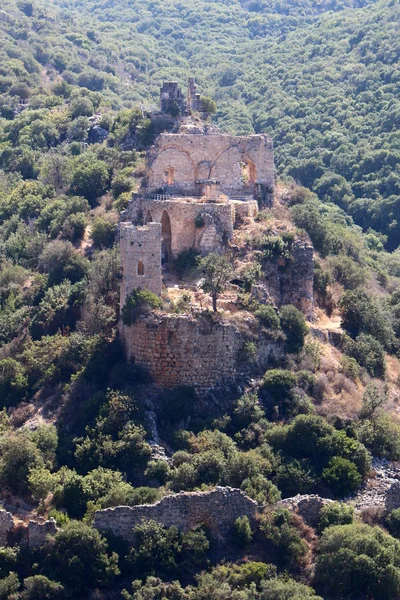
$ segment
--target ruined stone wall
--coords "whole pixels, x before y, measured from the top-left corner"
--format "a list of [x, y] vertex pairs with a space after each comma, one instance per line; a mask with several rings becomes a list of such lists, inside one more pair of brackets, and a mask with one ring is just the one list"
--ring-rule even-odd
[[[271, 339], [261, 333], [256, 334], [241, 330], [232, 322], [220, 319], [215, 320], [210, 313], [200, 313], [196, 315], [154, 313], [129, 326], [122, 326], [121, 331], [128, 359], [133, 358], [137, 364], [148, 370], [156, 385], [162, 388], [170, 388], [181, 385], [191, 385], [200, 393], [232, 383], [242, 375], [253, 373], [263, 373], [270, 364], [282, 356], [282, 343]], [[256, 354], [247, 360], [242, 354], [246, 338], [255, 342]]]
[[[264, 134], [247, 136], [232, 136], [220, 133], [213, 132], [208, 134], [187, 134], [183, 133], [173, 134], [166, 133], [159, 136], [147, 155], [146, 186], [148, 191], [164, 188], [166, 184], [166, 173], [169, 169], [173, 169], [174, 189], [179, 190], [186, 195], [196, 195], [198, 191], [197, 181], [215, 179], [220, 182], [222, 192], [231, 195], [243, 195], [243, 193], [255, 193], [262, 196], [265, 191], [271, 193], [274, 188], [274, 161], [272, 140]], [[242, 167], [243, 162], [248, 165], [250, 175], [248, 181], [244, 181]]]
[[[268, 261], [264, 262], [264, 271], [266, 282], [265, 286], [272, 303], [278, 307], [287, 304], [292, 304], [301, 310], [308, 319], [313, 319], [314, 303], [313, 293], [314, 273], [313, 247], [308, 243], [298, 239], [293, 242], [289, 259], [278, 260], [278, 262]], [[258, 292], [255, 286], [255, 292]]]
[[136, 227], [129, 223], [123, 222], [120, 226], [120, 245], [123, 275], [121, 286], [121, 307], [124, 306], [126, 297], [131, 293], [134, 288], [145, 288], [160, 296], [161, 294], [162, 284], [161, 261], [161, 223], [151, 223], [144, 227]]
[[28, 526], [28, 541], [30, 548], [37, 548], [42, 546], [46, 542], [47, 536], [51, 535], [52, 536], [56, 535], [57, 529], [56, 522], [53, 517], [48, 520], [38, 521], [30, 520]]
[[150, 505], [140, 505], [132, 507], [122, 506], [96, 511], [93, 526], [100, 531], [110, 531], [114, 534], [124, 538], [130, 542], [134, 542], [133, 528], [144, 519], [153, 519], [167, 527], [175, 526], [181, 531], [185, 532], [203, 524], [207, 526], [217, 538], [227, 538], [231, 532], [234, 521], [239, 517], [246, 515], [253, 520], [257, 512], [257, 503], [240, 490], [227, 487], [218, 487], [211, 491], [205, 492], [184, 492], [171, 496], [165, 497], [157, 503]]
[[[123, 216], [124, 220], [130, 220], [134, 223], [162, 222], [163, 213], [168, 215], [171, 229], [171, 249], [172, 257], [176, 257], [181, 251], [190, 248], [195, 248], [203, 254], [222, 251], [227, 242], [233, 238], [234, 226], [245, 217], [257, 217], [258, 207], [256, 200], [243, 201], [213, 202], [206, 202], [192, 198], [177, 198], [166, 200], [152, 200], [141, 198], [135, 198], [130, 204]], [[197, 217], [202, 217], [204, 225], [200, 227], [196, 223]]]
[[8, 542], [8, 537], [13, 528], [14, 524], [13, 517], [11, 513], [4, 510], [0, 510], [0, 547], [7, 546]]

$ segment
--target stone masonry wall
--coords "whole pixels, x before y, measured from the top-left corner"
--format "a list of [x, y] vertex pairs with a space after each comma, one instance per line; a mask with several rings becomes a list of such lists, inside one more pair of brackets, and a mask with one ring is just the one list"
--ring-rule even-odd
[[[153, 313], [130, 326], [122, 326], [121, 331], [128, 359], [133, 357], [135, 362], [148, 370], [156, 385], [162, 388], [170, 388], [181, 385], [189, 385], [195, 387], [200, 393], [234, 382], [240, 375], [264, 371], [271, 362], [282, 356], [282, 343], [272, 340], [263, 334], [253, 335], [243, 331], [230, 321], [216, 320], [208, 313], [200, 313], [196, 315]], [[246, 338], [254, 341], [256, 348], [256, 355], [249, 360], [240, 360]]]
[[[255, 187], [271, 192], [274, 187], [274, 161], [272, 140], [264, 134], [247, 136], [233, 136], [215, 132], [205, 134], [188, 134], [184, 133], [172, 134], [166, 133], [159, 136], [147, 155], [146, 186], [148, 191], [156, 190], [166, 186], [165, 173], [170, 169], [174, 170], [174, 188], [187, 195], [196, 195], [198, 191], [197, 181], [215, 179], [220, 182], [222, 192], [231, 195], [239, 195], [245, 193], [252, 193]], [[250, 165], [251, 179], [247, 182], [243, 181], [242, 167], [243, 163]]]
[[287, 304], [293, 304], [303, 312], [308, 319], [313, 319], [314, 303], [313, 293], [314, 271], [313, 246], [299, 239], [294, 241], [291, 250], [291, 258], [280, 263], [269, 261], [264, 262], [264, 270], [268, 295], [273, 302], [277, 307]]
[[28, 526], [28, 539], [30, 548], [37, 548], [43, 545], [46, 541], [48, 534], [53, 536], [56, 534], [57, 530], [56, 522], [54, 518], [50, 518], [49, 520], [38, 521], [30, 520]]
[[120, 245], [123, 275], [121, 287], [121, 308], [124, 306], [126, 297], [131, 293], [134, 288], [145, 288], [154, 293], [160, 296], [162, 288], [161, 257], [161, 223], [151, 223], [144, 227], [136, 227], [129, 223], [121, 223], [120, 228]]
[[[253, 200], [246, 201], [206, 202], [193, 198], [176, 198], [168, 200], [152, 200], [141, 198], [135, 198], [130, 204], [124, 216], [124, 220], [131, 220], [134, 224], [156, 222], [161, 222], [164, 212], [168, 215], [171, 227], [171, 248], [172, 256], [176, 257], [182, 250], [189, 248], [195, 248], [204, 253], [212, 251], [221, 251], [223, 247], [233, 236], [234, 227], [237, 222], [246, 217], [256, 217], [258, 210], [257, 202]], [[204, 227], [196, 227], [196, 219], [199, 215], [203, 217]]]
[[14, 524], [13, 517], [11, 513], [4, 510], [0, 510], [0, 547], [7, 546], [8, 538], [9, 534], [13, 528]]
[[203, 524], [207, 526], [215, 536], [222, 539], [228, 536], [235, 520], [239, 517], [246, 515], [253, 520], [257, 512], [257, 503], [240, 490], [227, 487], [218, 487], [208, 492], [184, 492], [171, 496], [167, 496], [155, 504], [149, 505], [140, 505], [131, 507], [123, 506], [96, 511], [93, 526], [100, 531], [109, 531], [133, 543], [134, 539], [133, 528], [144, 519], [153, 519], [167, 527], [175, 525], [179, 530], [185, 532]]

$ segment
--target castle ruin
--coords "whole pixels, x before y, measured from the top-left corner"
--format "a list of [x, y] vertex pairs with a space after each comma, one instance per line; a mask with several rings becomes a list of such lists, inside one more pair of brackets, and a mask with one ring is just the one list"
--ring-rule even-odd
[[[245, 222], [253, 222], [260, 210], [273, 205], [275, 172], [272, 140], [265, 134], [235, 136], [222, 133], [213, 125], [192, 115], [202, 106], [195, 82], [191, 78], [186, 101], [176, 82], [166, 82], [161, 89], [161, 110], [167, 112], [187, 115], [177, 119], [174, 133], [161, 133], [146, 155], [144, 176], [138, 193], [134, 195], [122, 217], [120, 235], [123, 275], [121, 290], [121, 309], [132, 291], [137, 288], [146, 289], [160, 296], [172, 264], [182, 252], [192, 249], [204, 256], [212, 252], [223, 254], [234, 244], [235, 229]], [[156, 385], [165, 388], [191, 384], [201, 393], [232, 383], [238, 374], [249, 375], [240, 363], [241, 348], [246, 342], [257, 346], [250, 368], [261, 373], [282, 354], [282, 340], [273, 340], [259, 331], [249, 314], [247, 338], [238, 324], [223, 322], [208, 323], [201, 315], [201, 302], [197, 311], [176, 315], [167, 312], [148, 316], [129, 326], [121, 324], [120, 330], [125, 346], [127, 357], [148, 370]], [[257, 301], [277, 306], [293, 302], [311, 318], [313, 303], [313, 247], [297, 240], [293, 245], [293, 260], [285, 266], [274, 264], [265, 269], [263, 285], [253, 287], [253, 296]]]

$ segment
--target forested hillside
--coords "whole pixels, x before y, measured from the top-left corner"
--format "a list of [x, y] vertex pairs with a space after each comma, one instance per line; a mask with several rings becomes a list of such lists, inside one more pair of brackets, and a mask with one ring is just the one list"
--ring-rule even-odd
[[[400, 460], [400, 189], [399, 0], [103, 0], [2, 0], [0, 18], [0, 498], [18, 517], [17, 532], [0, 551], [0, 599], [193, 600], [397, 600], [400, 595], [400, 508], [385, 514], [373, 508], [357, 515], [344, 501], [370, 483], [376, 461]], [[224, 132], [268, 134], [274, 139], [277, 176], [276, 204], [237, 232], [235, 270], [229, 276], [241, 286], [235, 300], [237, 311], [285, 348], [283, 358], [246, 390], [238, 388], [203, 405], [191, 386], [157, 394], [145, 371], [127, 362], [118, 336], [120, 260], [116, 239], [117, 222], [144, 174], [144, 155], [159, 132], [172, 125], [168, 119], [151, 120], [148, 111], [158, 106], [161, 82], [176, 79], [184, 90], [189, 75], [195, 75], [201, 92], [218, 103], [213, 119]], [[129, 547], [111, 535], [106, 539], [91, 526], [96, 509], [150, 503], [177, 492], [210, 489], [217, 485], [238, 487], [261, 505], [271, 505], [253, 527], [246, 517], [235, 520], [229, 552], [221, 548], [206, 526], [183, 533], [150, 520], [135, 528], [135, 543]], [[295, 236], [315, 249], [314, 287], [315, 323], [306, 323], [303, 313], [289, 305], [276, 312], [250, 298], [251, 285], [263, 280], [264, 266], [290, 264]], [[337, 501], [327, 505], [311, 528], [293, 511], [271, 507], [280, 499], [300, 494], [321, 494]], [[35, 552], [20, 544], [19, 527], [39, 516], [54, 517], [60, 530]], [[134, 309], [139, 316], [156, 307], [173, 314], [192, 312], [189, 294], [171, 299], [138, 296]], [[196, 256], [188, 252], [172, 265], [179, 277], [196, 272]], [[255, 344], [243, 344], [241, 361], [251, 361]], [[155, 429], [164, 450], [150, 445]]]

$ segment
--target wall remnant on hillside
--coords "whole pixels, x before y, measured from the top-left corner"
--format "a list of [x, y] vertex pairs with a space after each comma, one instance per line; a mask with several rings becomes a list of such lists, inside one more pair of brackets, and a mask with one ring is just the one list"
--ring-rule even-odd
[[298, 494], [297, 496], [292, 497], [279, 501], [276, 506], [282, 508], [289, 510], [296, 513], [302, 517], [305, 523], [311, 527], [317, 527], [320, 518], [321, 510], [326, 504], [334, 503], [334, 501], [330, 499], [321, 497], [315, 494], [303, 495]]
[[[292, 304], [302, 311], [308, 319], [312, 319], [314, 311], [314, 297], [313, 293], [314, 273], [314, 260], [313, 255], [314, 251], [313, 246], [309, 243], [299, 239], [295, 239], [291, 247], [290, 254], [290, 258], [277, 261], [264, 261], [264, 270], [266, 281], [265, 286], [268, 293], [268, 299], [265, 303], [273, 302], [277, 307], [288, 304]], [[260, 290], [256, 287], [253, 294], [259, 301]]]
[[[241, 374], [264, 373], [267, 367], [283, 356], [283, 343], [275, 340], [262, 333], [254, 334], [239, 328], [234, 322], [221, 319], [214, 319], [210, 313], [200, 313], [196, 315], [170, 314], [157, 312], [142, 318], [131, 326], [124, 326], [122, 333], [128, 358], [134, 358], [135, 362], [149, 372], [156, 385], [162, 388], [171, 388], [181, 385], [193, 386], [201, 394], [212, 389], [232, 384]], [[253, 341], [255, 354], [249, 358], [242, 355], [246, 339]], [[257, 325], [250, 318], [250, 325]]]
[[30, 549], [41, 547], [46, 541], [47, 536], [50, 535], [54, 536], [56, 534], [57, 530], [56, 522], [54, 518], [50, 518], [49, 520], [45, 520], [39, 521], [30, 520], [28, 526], [28, 541]]
[[256, 516], [258, 509], [257, 503], [251, 499], [241, 490], [228, 487], [217, 487], [213, 490], [205, 492], [182, 492], [175, 495], [167, 496], [156, 503], [151, 505], [139, 505], [131, 507], [123, 506], [96, 511], [93, 526], [100, 531], [110, 531], [114, 534], [123, 538], [130, 542], [134, 541], [133, 528], [145, 519], [153, 519], [166, 527], [175, 526], [181, 531], [185, 532], [203, 524], [207, 526], [214, 536], [222, 540], [227, 538], [231, 532], [234, 521], [239, 517], [246, 515], [252, 521]]
[[13, 514], [4, 510], [0, 510], [0, 547], [7, 546], [8, 542], [8, 537], [14, 526]]

